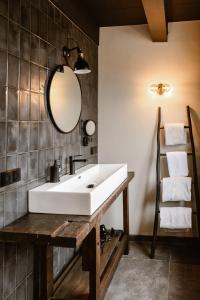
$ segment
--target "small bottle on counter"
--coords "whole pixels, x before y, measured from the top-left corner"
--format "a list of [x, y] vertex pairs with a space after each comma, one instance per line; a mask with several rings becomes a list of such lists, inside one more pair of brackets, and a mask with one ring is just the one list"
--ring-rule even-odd
[[54, 165], [50, 167], [50, 182], [58, 182], [60, 181], [61, 171], [61, 166], [60, 161], [55, 160], [54, 163]]

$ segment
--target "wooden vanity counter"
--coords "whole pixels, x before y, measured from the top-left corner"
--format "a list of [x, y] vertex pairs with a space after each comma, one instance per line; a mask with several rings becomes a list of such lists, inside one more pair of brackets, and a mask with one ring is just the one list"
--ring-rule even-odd
[[[34, 300], [42, 300], [53, 299], [62, 300], [82, 299], [99, 300], [103, 298], [119, 261], [123, 254], [128, 254], [129, 219], [128, 198], [128, 185], [134, 176], [134, 172], [129, 172], [126, 179], [91, 216], [47, 214], [30, 213], [22, 217], [4, 228], [0, 229], [0, 241], [6, 242], [29, 243], [33, 244], [34, 250]], [[100, 250], [100, 226], [102, 217], [108, 209], [121, 193], [123, 193], [123, 231], [119, 231], [117, 235], [104, 247], [103, 254]], [[56, 281], [53, 281], [53, 246], [68, 247], [79, 249], [78, 253]], [[76, 284], [77, 279], [79, 283]]]

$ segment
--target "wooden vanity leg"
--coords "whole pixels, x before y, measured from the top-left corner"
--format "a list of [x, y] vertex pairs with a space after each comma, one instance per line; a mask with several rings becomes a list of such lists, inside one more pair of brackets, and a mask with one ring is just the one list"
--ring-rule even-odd
[[124, 253], [126, 255], [130, 254], [129, 253], [129, 207], [128, 190], [128, 185], [123, 191], [123, 223], [124, 233], [127, 237], [127, 241], [126, 246]]
[[40, 249], [38, 245], [33, 245], [34, 249], [33, 266], [33, 299], [39, 300], [40, 298], [40, 266], [39, 262], [40, 254]]
[[91, 257], [92, 260], [90, 272], [90, 298], [91, 300], [95, 299], [96, 300], [100, 300], [100, 224], [97, 223], [96, 227], [92, 229], [92, 241], [91, 246], [93, 254]]
[[34, 245], [34, 278], [33, 295], [34, 295], [33, 299], [36, 300], [47, 300], [50, 296], [52, 292], [53, 288], [53, 249], [51, 246], [43, 245]]
[[97, 224], [93, 228], [85, 240], [83, 246], [83, 269], [89, 271], [89, 287], [90, 291], [89, 298], [91, 300], [100, 300], [100, 224], [98, 221]]

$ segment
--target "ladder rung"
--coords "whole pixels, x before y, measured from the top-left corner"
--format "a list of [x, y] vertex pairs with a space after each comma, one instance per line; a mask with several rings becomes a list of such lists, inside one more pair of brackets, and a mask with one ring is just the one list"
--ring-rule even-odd
[[[198, 211], [193, 211], [192, 214], [195, 215], [200, 214]], [[157, 211], [157, 214], [160, 214], [160, 211]]]
[[[162, 184], [162, 180], [161, 178], [158, 184], [161, 185]], [[194, 185], [194, 181], [191, 181], [191, 185]], [[163, 176], [163, 178], [164, 178], [164, 177]]]
[[[166, 156], [166, 153], [160, 153], [160, 156]], [[187, 155], [192, 155], [192, 152], [187, 152]]]
[[[161, 126], [160, 129], [164, 129], [164, 126]], [[184, 128], [189, 128], [189, 126], [184, 126]]]

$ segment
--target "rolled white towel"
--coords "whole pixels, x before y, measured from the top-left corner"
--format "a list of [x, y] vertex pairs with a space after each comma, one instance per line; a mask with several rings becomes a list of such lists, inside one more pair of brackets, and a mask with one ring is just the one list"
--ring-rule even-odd
[[163, 202], [170, 201], [191, 201], [191, 181], [192, 181], [191, 177], [168, 177], [162, 179], [162, 200]]
[[191, 216], [191, 212], [192, 212], [191, 208], [183, 207], [161, 207], [160, 210], [160, 228], [175, 229], [187, 229], [192, 227]]
[[188, 166], [187, 153], [183, 151], [179, 151], [175, 152], [166, 152], [167, 158], [168, 169], [170, 177], [184, 177], [188, 176], [189, 170], [188, 171]]
[[177, 145], [186, 144], [186, 132], [183, 123], [166, 123], [165, 125], [164, 123], [165, 135], [165, 144], [168, 145]]

